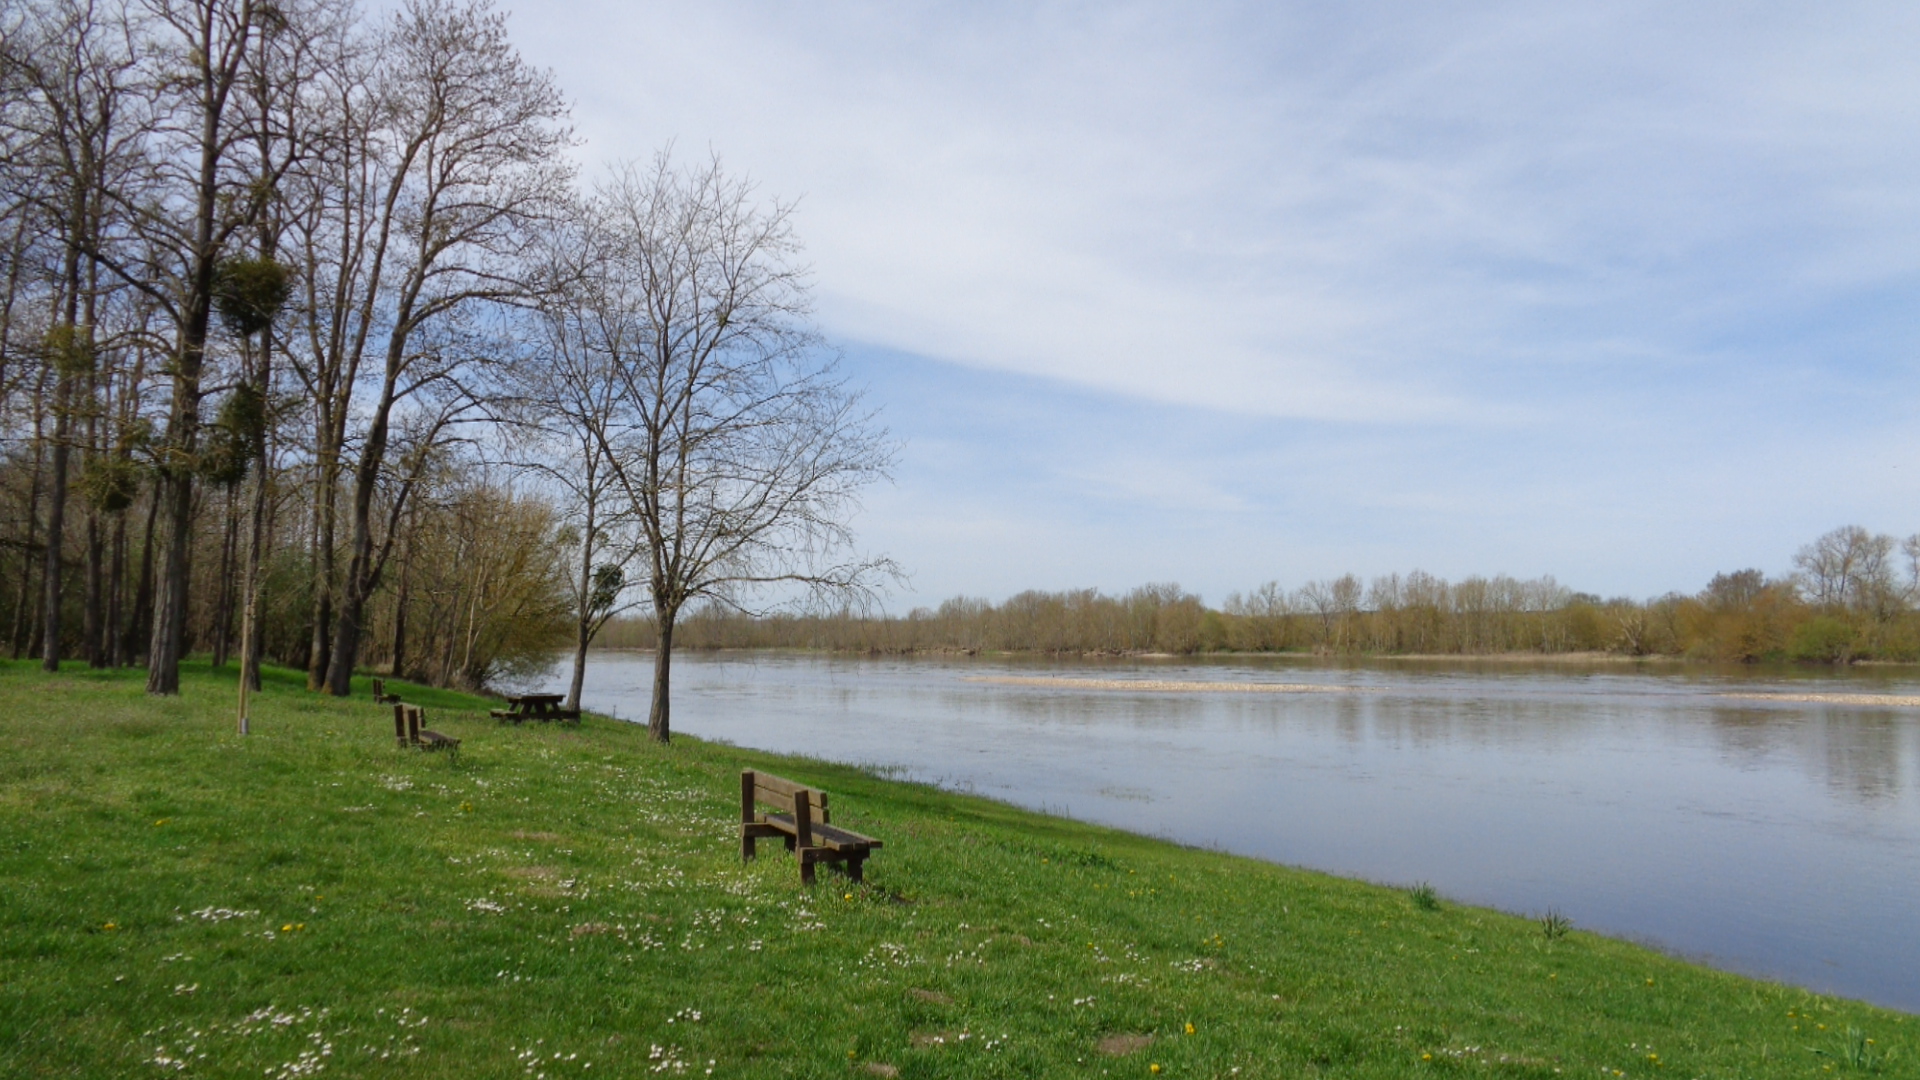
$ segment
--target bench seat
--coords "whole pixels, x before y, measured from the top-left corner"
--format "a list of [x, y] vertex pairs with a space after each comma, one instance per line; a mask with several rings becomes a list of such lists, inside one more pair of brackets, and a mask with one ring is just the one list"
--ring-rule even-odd
[[[882, 841], [828, 824], [814, 824], [811, 831], [815, 846], [823, 846], [836, 851], [859, 847], [871, 850], [885, 846]], [[762, 814], [762, 821], [776, 829], [783, 835], [798, 837], [797, 827], [791, 814]]]

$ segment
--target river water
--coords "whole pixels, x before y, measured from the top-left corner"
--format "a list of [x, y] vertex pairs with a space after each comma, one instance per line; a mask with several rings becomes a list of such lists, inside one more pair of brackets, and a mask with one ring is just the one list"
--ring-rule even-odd
[[[1555, 909], [1581, 927], [1639, 941], [1716, 966], [1920, 1013], [1920, 706], [1792, 698], [1920, 694], [1914, 672], [1769, 672], [1414, 663], [1330, 664], [1294, 661], [1064, 663], [961, 659], [857, 659], [777, 653], [675, 657], [674, 731], [749, 747], [883, 767], [898, 775], [1147, 834], [1382, 883], [1430, 882], [1444, 897], [1532, 915]], [[646, 655], [595, 653], [587, 671], [586, 706], [644, 722], [653, 664]], [[1283, 693], [1144, 687], [1149, 682], [1281, 684], [1311, 688]]]

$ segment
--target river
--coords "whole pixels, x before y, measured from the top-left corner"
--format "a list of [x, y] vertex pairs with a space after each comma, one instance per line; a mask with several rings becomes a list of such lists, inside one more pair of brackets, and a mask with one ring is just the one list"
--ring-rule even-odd
[[[784, 653], [676, 656], [673, 730], [763, 750], [825, 757], [1094, 822], [1258, 858], [1396, 885], [1429, 882], [1446, 898], [1530, 915], [1557, 910], [1577, 926], [1642, 942], [1711, 965], [1920, 1013], [1920, 676], [1905, 670], [1827, 673], [1418, 662], [1339, 664], [1281, 660], [1073, 662], [949, 659], [860, 659]], [[650, 656], [597, 652], [588, 666], [587, 708], [644, 722], [653, 670]]]

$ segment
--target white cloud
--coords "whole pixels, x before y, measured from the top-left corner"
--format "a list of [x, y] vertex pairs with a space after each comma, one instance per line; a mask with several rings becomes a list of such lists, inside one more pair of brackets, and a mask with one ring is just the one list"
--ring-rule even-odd
[[[1794, 544], [1848, 519], [1896, 531], [1916, 489], [1892, 467], [1911, 458], [1918, 333], [1909, 298], [1920, 273], [1919, 8], [1880, 4], [902, 4], [721, 2], [520, 4], [514, 35], [573, 95], [589, 161], [713, 149], [772, 195], [797, 198], [825, 330], [836, 339], [1023, 377], [1033, 412], [973, 416], [982, 429], [924, 437], [925, 405], [905, 409], [912, 447], [901, 487], [870, 500], [871, 537], [921, 569], [931, 595], [1176, 578], [1205, 591], [1347, 571], [1552, 572], [1574, 586], [1639, 593], [1684, 586], [1743, 561], [1779, 569]], [[1084, 418], [1050, 434], [1048, 408], [1118, 409], [1104, 394], [1189, 411], [1163, 431], [1110, 430]], [[1113, 500], [1155, 504], [1169, 509], [1108, 521]], [[1209, 444], [1215, 428], [1253, 425], [1237, 443]]]
[[1722, 318], [1787, 289], [1831, 287], [1914, 270], [1915, 32], [1910, 14], [1883, 6], [1772, 10], [1750, 6], [1421, 7], [1126, 4], [958, 5], [741, 3], [552, 4], [522, 9], [515, 28], [536, 59], [561, 69], [595, 156], [641, 156], [676, 137], [684, 154], [712, 146], [774, 193], [799, 197], [828, 330], [845, 338], [1164, 400], [1269, 415], [1470, 423], [1507, 416], [1512, 405], [1478, 366], [1557, 352], [1659, 351], [1682, 324]]

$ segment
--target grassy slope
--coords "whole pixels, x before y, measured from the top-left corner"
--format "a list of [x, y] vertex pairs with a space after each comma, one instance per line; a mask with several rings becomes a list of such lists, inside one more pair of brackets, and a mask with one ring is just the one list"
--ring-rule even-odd
[[[179, 699], [146, 699], [138, 676], [0, 666], [0, 1076], [540, 1076], [724, 1076], [1093, 1076], [1396, 1077], [1429, 1075], [1792, 1077], [1850, 1072], [1848, 1028], [1882, 1075], [1920, 1076], [1915, 1018], [1710, 971], [1581, 932], [1550, 943], [1533, 921], [1453, 905], [1425, 913], [1400, 892], [1176, 846], [825, 765], [681, 739], [662, 749], [635, 727], [590, 718], [580, 729], [494, 727], [478, 699], [418, 690], [432, 726], [466, 738], [460, 761], [394, 748], [386, 709], [306, 695], [293, 674], [273, 671], [249, 738], [232, 734], [232, 679], [190, 667]], [[748, 763], [826, 787], [846, 824], [886, 839], [861, 888], [832, 873], [809, 893], [778, 848], [746, 867], [736, 858], [737, 770]], [[1152, 1037], [1129, 1054], [1102, 1052], [1124, 1035]]]

